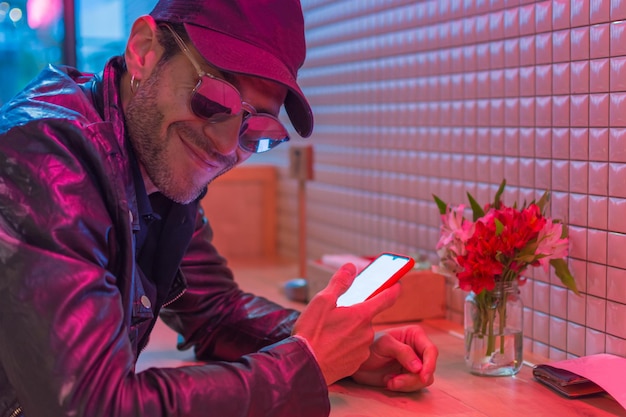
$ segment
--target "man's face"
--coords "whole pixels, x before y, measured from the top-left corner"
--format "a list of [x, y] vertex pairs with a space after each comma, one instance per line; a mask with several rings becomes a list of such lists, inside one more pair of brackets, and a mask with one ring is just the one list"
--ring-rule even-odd
[[[242, 115], [221, 123], [210, 123], [194, 114], [189, 107], [190, 95], [198, 80], [197, 72], [184, 54], [177, 54], [169, 60], [158, 64], [147, 79], [143, 80], [125, 108], [125, 114], [129, 136], [141, 165], [156, 188], [170, 199], [185, 204], [196, 199], [207, 184], [220, 175], [249, 158], [251, 154], [241, 149], [238, 144]], [[288, 90], [278, 84], [252, 76], [230, 76], [227, 80], [238, 89], [245, 101], [253, 105], [257, 110], [277, 115]], [[207, 65], [202, 69], [219, 77], [223, 76]], [[199, 62], [205, 62], [196, 51], [191, 50]]]

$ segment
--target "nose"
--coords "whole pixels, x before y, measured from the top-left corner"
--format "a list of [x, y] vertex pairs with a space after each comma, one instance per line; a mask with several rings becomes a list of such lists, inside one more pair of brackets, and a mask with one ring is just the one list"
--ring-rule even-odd
[[204, 127], [204, 134], [211, 142], [215, 151], [220, 154], [225, 155], [233, 154], [238, 148], [240, 131], [242, 122], [242, 116], [231, 118], [217, 123], [206, 123]]
[[231, 119], [224, 120], [217, 123], [206, 123], [204, 127], [204, 134], [211, 142], [215, 151], [216, 152], [222, 155], [231, 155], [239, 148], [239, 133], [241, 129], [241, 125], [242, 119], [240, 115]]

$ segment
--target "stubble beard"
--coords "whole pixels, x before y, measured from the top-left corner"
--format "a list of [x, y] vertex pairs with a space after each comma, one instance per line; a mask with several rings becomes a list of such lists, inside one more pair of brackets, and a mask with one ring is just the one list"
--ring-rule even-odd
[[206, 185], [200, 186], [195, 186], [192, 178], [186, 179], [181, 177], [181, 173], [176, 171], [170, 163], [170, 151], [168, 147], [170, 140], [168, 135], [163, 137], [160, 133], [164, 119], [163, 113], [159, 110], [157, 96], [160, 90], [159, 83], [162, 65], [158, 65], [153, 72], [142, 84], [128, 103], [125, 110], [125, 114], [128, 136], [137, 157], [151, 181], [163, 195], [176, 202], [183, 204], [187, 204], [195, 200], [203, 191]]

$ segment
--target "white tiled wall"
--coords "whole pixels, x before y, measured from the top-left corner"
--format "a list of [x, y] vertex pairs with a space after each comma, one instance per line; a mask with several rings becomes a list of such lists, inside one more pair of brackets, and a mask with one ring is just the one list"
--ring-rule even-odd
[[[434, 248], [439, 234], [439, 218], [432, 193], [451, 203], [464, 203], [466, 190], [483, 202], [489, 202], [502, 179], [507, 178], [506, 202], [537, 199], [546, 188], [552, 191], [551, 215], [565, 219], [570, 226], [570, 267], [582, 292], [581, 298], [565, 290], [554, 275], [533, 269], [522, 292], [525, 303], [526, 348], [555, 358], [609, 351], [626, 357], [626, 114], [626, 0], [343, 0], [303, 0], [307, 26], [308, 58], [299, 78], [314, 108], [316, 126], [312, 139], [293, 142], [315, 144], [315, 180], [307, 184], [307, 250], [310, 259], [331, 252], [376, 253], [386, 249], [414, 253], [435, 260]], [[280, 251], [285, 254], [296, 254], [294, 180], [283, 179], [280, 200]], [[463, 294], [449, 283], [449, 317], [460, 322]], [[286, 164], [286, 149], [268, 155], [277, 165]]]

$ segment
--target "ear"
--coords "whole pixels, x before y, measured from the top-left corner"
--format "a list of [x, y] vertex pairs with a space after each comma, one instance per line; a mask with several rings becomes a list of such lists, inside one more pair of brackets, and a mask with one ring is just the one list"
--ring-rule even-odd
[[147, 79], [150, 74], [158, 62], [163, 53], [163, 49], [158, 41], [157, 32], [157, 26], [155, 21], [151, 16], [147, 15], [138, 18], [133, 24], [125, 52], [125, 59], [128, 73], [139, 81]]

